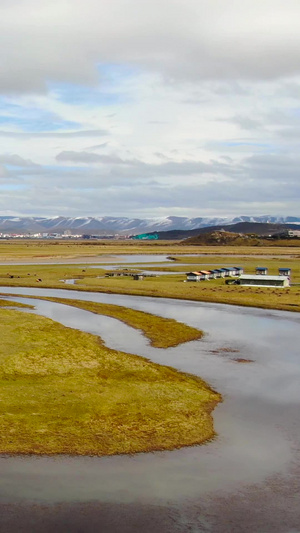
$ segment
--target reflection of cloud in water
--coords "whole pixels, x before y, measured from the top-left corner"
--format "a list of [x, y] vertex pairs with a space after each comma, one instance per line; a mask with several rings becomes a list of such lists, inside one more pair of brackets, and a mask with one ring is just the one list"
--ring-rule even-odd
[[[262, 481], [271, 474], [284, 471], [292, 457], [291, 444], [288, 437], [290, 429], [295, 428], [295, 405], [299, 413], [300, 365], [298, 349], [300, 338], [299, 317], [286, 312], [269, 311], [195, 302], [102, 294], [40, 289], [13, 289], [9, 287], [7, 292], [41, 295], [49, 295], [123, 305], [179, 320], [204, 330], [206, 334], [203, 339], [166, 350], [153, 348], [139, 332], [116, 320], [52, 302], [35, 301], [38, 312], [66, 325], [100, 335], [108, 346], [147, 357], [156, 362], [173, 366], [183, 371], [199, 375], [224, 395], [224, 403], [216, 408], [213, 414], [218, 435], [215, 441], [205, 446], [153, 454], [141, 454], [133, 457], [95, 458], [62, 458], [33, 460], [6, 459], [6, 466], [12, 465], [30, 479], [33, 463], [48, 482], [39, 489], [38, 498], [51, 500], [70, 499], [86, 500], [99, 498], [103, 501], [133, 501], [141, 499], [153, 502], [195, 497], [216, 490], [233, 488], [238, 483], [251, 483]], [[2, 489], [13, 499], [19, 495], [25, 495], [26, 483], [19, 483], [19, 476], [13, 482], [8, 468], [2, 480], [3, 484], [9, 481], [10, 486]], [[235, 364], [221, 353], [209, 353], [221, 347], [238, 350], [241, 358], [256, 360], [252, 365]], [[29, 492], [36, 490], [36, 480]]]

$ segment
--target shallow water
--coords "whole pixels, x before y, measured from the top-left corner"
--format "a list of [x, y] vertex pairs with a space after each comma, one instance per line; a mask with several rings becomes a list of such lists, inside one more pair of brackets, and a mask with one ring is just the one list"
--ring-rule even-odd
[[[126, 255], [110, 255], [88, 256], [82, 256], [78, 258], [55, 258], [49, 259], [40, 257], [38, 260], [38, 264], [49, 265], [61, 264], [72, 265], [86, 265], [90, 268], [99, 268], [105, 265], [106, 269], [110, 266], [113, 268], [118, 268], [126, 266], [129, 264], [137, 263], [142, 264], [149, 263], [149, 267], [154, 263], [161, 263], [165, 266], [169, 266], [172, 263], [177, 264], [169, 259], [167, 255], [159, 254], [128, 254]], [[4, 261], [0, 262], [0, 265], [37, 265], [37, 261], [33, 262], [32, 259], [26, 260], [24, 259], [23, 261], [13, 260]], [[205, 257], [207, 254], [180, 254], [180, 257]]]
[[[116, 320], [52, 302], [34, 301], [37, 312], [69, 326], [100, 335], [108, 346], [148, 357], [154, 361], [172, 366], [201, 376], [223, 395], [224, 401], [213, 413], [218, 438], [205, 446], [186, 448], [170, 452], [106, 458], [73, 458], [67, 457], [45, 458], [0, 458], [0, 501], [10, 503], [35, 501], [40, 504], [86, 504], [90, 502], [117, 505], [146, 505], [180, 509], [199, 501], [208, 503], [208, 499], [235, 493], [255, 484], [262, 489], [274, 475], [292, 481], [295, 469], [299, 468], [300, 414], [300, 315], [293, 313], [244, 308], [215, 304], [203, 304], [196, 302], [77, 292], [65, 290], [23, 289], [7, 287], [0, 292], [56, 296], [124, 305], [180, 320], [205, 330], [204, 339], [166, 350], [152, 348], [139, 332]], [[175, 531], [224, 531], [211, 525], [221, 517], [207, 518], [206, 529], [185, 529], [181, 513]], [[188, 515], [196, 528], [197, 521], [191, 509]], [[234, 358], [250, 359], [251, 363], [237, 363]]]
[[[47, 264], [51, 265], [58, 264], [84, 264], [95, 263], [99, 262], [99, 267], [103, 263], [116, 264], [114, 263], [124, 264], [128, 264], [137, 262], [140, 263], [149, 263], [147, 262], [155, 263], [163, 261], [164, 262], [169, 261], [167, 255], [157, 254], [137, 254], [135, 255], [130, 254], [126, 255], [105, 255], [80, 257], [79, 259], [73, 258], [54, 258], [50, 260], [40, 257], [38, 261], [42, 264]], [[0, 262], [0, 265], [11, 265], [9, 264], [18, 265], [35, 265], [38, 263], [31, 260], [16, 261], [12, 260], [10, 263], [10, 261]], [[191, 255], [187, 255], [188, 258]]]

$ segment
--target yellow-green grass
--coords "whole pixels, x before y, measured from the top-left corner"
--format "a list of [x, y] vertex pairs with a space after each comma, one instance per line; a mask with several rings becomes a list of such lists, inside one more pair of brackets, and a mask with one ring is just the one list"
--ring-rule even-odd
[[278, 275], [278, 268], [285, 267], [290, 267], [292, 271], [292, 281], [300, 280], [300, 257], [298, 258], [291, 257], [287, 258], [285, 256], [275, 257], [268, 256], [262, 257], [249, 256], [232, 257], [232, 258], [225, 255], [217, 255], [213, 257], [183, 257], [177, 257], [177, 259], [166, 266], [165, 263], [161, 268], [158, 264], [147, 267], [147, 271], [152, 271], [160, 270], [164, 272], [186, 272], [198, 270], [205, 270], [230, 266], [242, 266], [247, 274], [255, 273], [255, 268], [258, 266], [264, 266], [268, 268], [270, 275]]
[[[91, 268], [85, 265], [69, 265], [55, 264], [49, 265], [38, 264], [34, 265], [0, 265], [0, 285], [23, 286], [40, 286], [66, 288], [79, 288], [86, 284], [88, 287], [92, 285], [100, 285], [108, 282], [111, 286], [111, 281], [116, 281], [116, 278], [106, 280], [101, 279], [108, 270], [103, 264], [95, 268]], [[247, 273], [255, 273], [255, 266], [268, 266], [270, 274], [278, 274], [278, 267], [291, 267], [292, 271], [292, 282], [300, 282], [300, 262], [298, 258], [290, 257], [272, 257], [268, 256], [261, 258], [251, 256], [247, 257], [243, 256], [230, 258], [226, 255], [216, 255], [213, 257], [203, 257], [199, 256], [189, 257], [177, 257], [177, 261], [173, 261], [167, 266], [160, 266], [160, 263], [147, 267], [147, 270], [160, 270], [164, 272], [178, 272], [179, 279], [184, 279], [185, 275], [180, 277], [180, 271], [198, 270], [214, 268], [225, 266], [232, 266], [236, 263], [244, 268]], [[63, 280], [76, 278], [75, 287], [66, 286]], [[130, 271], [142, 271], [141, 265], [130, 265]], [[160, 278], [153, 278], [145, 281], [164, 281]], [[129, 276], [129, 282], [133, 281]], [[166, 277], [167, 282], [170, 278]], [[134, 284], [138, 283], [134, 280]]]
[[71, 259], [84, 257], [89, 258], [99, 256], [103, 256], [103, 260], [107, 261], [110, 255], [137, 254], [151, 254], [188, 253], [195, 253], [195, 247], [191, 246], [183, 249], [180, 245], [178, 241], [143, 241], [139, 242], [131, 240], [122, 241], [112, 240], [97, 240], [93, 241], [89, 240], [70, 241], [62, 240], [12, 240], [4, 241], [0, 241], [0, 261], [21, 260], [45, 261], [53, 258], [58, 259]]
[[[237, 254], [233, 256], [229, 256], [225, 253], [217, 253], [212, 256], [203, 256], [199, 255], [189, 256], [176, 256], [177, 259], [162, 267], [162, 269], [171, 269], [175, 271], [185, 270], [187, 271], [195, 265], [203, 270], [207, 267], [212, 268], [225, 265], [232, 266], [242, 266], [249, 272], [255, 272], [255, 266], [266, 266], [272, 270], [272, 274], [278, 273], [278, 268], [282, 266], [291, 266], [294, 275], [300, 272], [300, 254], [296, 255], [287, 256], [284, 254], [278, 254], [277, 251], [273, 250], [274, 254], [267, 254], [259, 256], [255, 254]], [[155, 270], [155, 266], [152, 265], [146, 270], [151, 269]]]
[[[225, 232], [224, 237], [224, 241], [221, 243], [217, 236], [214, 244], [207, 234], [199, 237], [193, 237], [181, 242], [182, 247], [189, 246], [200, 247], [207, 246], [231, 248], [250, 248], [254, 249], [267, 248], [299, 248], [300, 244], [300, 238], [284, 239], [265, 239], [261, 237], [255, 237], [248, 239], [247, 237], [230, 235], [230, 233]], [[221, 241], [223, 240], [221, 236]]]
[[97, 280], [97, 284], [90, 279], [86, 281], [85, 286], [86, 289], [122, 294], [129, 294], [141, 296], [161, 297], [220, 303], [245, 306], [249, 306], [282, 310], [300, 311], [300, 286], [296, 285], [289, 288], [275, 288], [245, 287], [237, 285], [225, 285], [225, 279], [221, 279], [203, 282], [193, 283], [194, 282], [183, 283], [185, 276], [162, 276], [159, 278], [147, 278], [140, 282], [133, 281], [126, 278], [119, 278], [111, 280]]
[[181, 373], [171, 368], [154, 364], [143, 358], [108, 349], [98, 337], [65, 327], [46, 318], [11, 310], [0, 309], [0, 332], [1, 336], [0, 355], [0, 454], [36, 454], [109, 455], [171, 449], [203, 443], [214, 436], [213, 421], [210, 413], [222, 398], [199, 378]]
[[151, 345], [157, 348], [167, 348], [177, 346], [180, 344], [202, 338], [203, 332], [200, 330], [177, 321], [173, 319], [165, 318], [159, 316], [117, 305], [82, 301], [78, 300], [72, 300], [54, 297], [45, 297], [40, 299], [51, 301], [68, 305], [83, 309], [91, 312], [115, 318], [123, 322], [136, 329], [140, 329], [149, 340]]
[[9, 300], [6, 300], [0, 297], [0, 308], [3, 307], [3, 308], [7, 307], [20, 308], [26, 308], [33, 309], [34, 306], [13, 301]]
[[[289, 289], [229, 286], [225, 285], [225, 279], [195, 283], [182, 283], [187, 277], [183, 274], [145, 278], [143, 281], [135, 281], [131, 277], [105, 278], [96, 276], [104, 276], [106, 270], [102, 268], [92, 269], [74, 265], [28, 265], [0, 266], [0, 285], [54, 288], [62, 288], [71, 290], [90, 291], [183, 299], [201, 301], [270, 308], [282, 310], [300, 311], [299, 287], [300, 279], [300, 262], [298, 258], [285, 256], [277, 257], [267, 256], [260, 258], [253, 256], [236, 257], [234, 258], [219, 254], [211, 257], [195, 257], [191, 258], [181, 257], [178, 261], [170, 263], [170, 271], [184, 271], [214, 268], [218, 266], [230, 266], [234, 263], [244, 267], [246, 273], [255, 273], [255, 266], [265, 266], [269, 268], [269, 274], [277, 274], [279, 267], [292, 267], [292, 285]], [[62, 280], [69, 278], [77, 278], [76, 285], [65, 285]], [[182, 266], [184, 262], [189, 262], [189, 266]], [[153, 269], [159, 270], [159, 263]], [[43, 279], [39, 283], [37, 279]], [[11, 274], [15, 278], [10, 278]]]
[[254, 274], [257, 266], [263, 266], [268, 268], [268, 275], [278, 275], [278, 268], [287, 267], [291, 268], [291, 283], [300, 283], [300, 261], [298, 258], [274, 257], [269, 257], [267, 256], [262, 258], [250, 257], [229, 258], [225, 255], [212, 258], [202, 257], [190, 257], [188, 258], [180, 257], [168, 267], [147, 267], [148, 271], [160, 269], [165, 272], [174, 272], [208, 270], [216, 268], [238, 266], [242, 266], [246, 274]]
[[64, 280], [76, 278], [87, 279], [90, 277], [94, 278], [97, 276], [104, 276], [106, 271], [105, 268], [100, 267], [94, 269], [86, 268], [85, 265], [71, 265], [53, 264], [51, 265], [38, 264], [34, 265], [0, 265], [0, 286], [7, 285], [25, 287], [46, 287], [69, 288], [64, 282]]
[[266, 245], [253, 247], [245, 246], [207, 246], [183, 245], [178, 241], [141, 241], [139, 242], [130, 240], [122, 241], [111, 240], [97, 241], [41, 240], [18, 240], [0, 241], [0, 261], [4, 262], [13, 260], [36, 261], [66, 260], [86, 257], [88, 259], [96, 257], [107, 261], [109, 256], [115, 254], [119, 255], [128, 254], [165, 254], [169, 255], [180, 254], [193, 254], [198, 253], [210, 255], [214, 255], [220, 253], [228, 255], [274, 255], [274, 254], [299, 256], [300, 250], [300, 239], [293, 241], [275, 241]]

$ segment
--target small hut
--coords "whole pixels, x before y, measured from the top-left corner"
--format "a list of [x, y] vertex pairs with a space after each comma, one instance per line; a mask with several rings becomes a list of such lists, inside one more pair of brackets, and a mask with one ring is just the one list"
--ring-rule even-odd
[[268, 268], [266, 267], [256, 267], [256, 274], [259, 275], [267, 275], [268, 273]]
[[231, 276], [231, 277], [236, 275], [236, 271], [235, 267], [224, 267], [225, 272], [226, 272], [225, 276], [227, 277]]
[[203, 280], [208, 280], [210, 275], [210, 271], [208, 271], [202, 270], [204, 271], [200, 271], [202, 281]]
[[191, 281], [195, 282], [200, 281], [201, 277], [201, 273], [199, 272], [188, 272], [190, 273], [186, 273], [187, 278], [186, 281]]
[[289, 268], [279, 268], [279, 275], [282, 276], [290, 276], [291, 274], [291, 269]]
[[132, 276], [134, 280], [143, 280], [144, 278], [144, 274], [138, 273], [136, 274], [135, 274]]
[[220, 269], [222, 274], [222, 277], [227, 277], [231, 274], [229, 274], [229, 269], [224, 267], [225, 268], [222, 268]]
[[233, 267], [235, 271], [235, 275], [234, 273], [235, 276], [239, 276], [243, 274], [244, 273], [244, 269], [241, 267], [235, 267], [237, 266]]
[[209, 272], [208, 279], [216, 279], [220, 277], [221, 277], [220, 273], [218, 269], [213, 269], [209, 271], [207, 272]]
[[218, 269], [215, 269], [216, 274], [217, 272], [217, 277], [220, 278], [226, 277], [225, 276], [225, 270], [222, 268]]

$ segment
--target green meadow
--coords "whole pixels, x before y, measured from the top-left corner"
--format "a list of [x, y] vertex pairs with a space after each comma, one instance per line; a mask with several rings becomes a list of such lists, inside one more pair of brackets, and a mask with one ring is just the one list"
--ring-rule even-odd
[[65, 239], [61, 240], [20, 240], [15, 239], [11, 240], [0, 240], [0, 261], [9, 261], [13, 260], [39, 262], [56, 260], [89, 259], [96, 257], [104, 261], [109, 259], [110, 255], [137, 254], [165, 254], [169, 255], [180, 254], [197, 254], [214, 255], [218, 254], [229, 255], [267, 255], [272, 256], [276, 254], [288, 256], [294, 255], [299, 257], [300, 249], [300, 240], [270, 241], [258, 246], [236, 246], [224, 245], [220, 246], [196, 245], [189, 245], [183, 244], [179, 241], [146, 241], [126, 240], [122, 241], [114, 240], [81, 240], [77, 241]]
[[105, 455], [142, 452], [177, 448], [201, 443], [213, 437], [214, 433], [211, 411], [222, 398], [199, 378], [181, 373], [171, 368], [152, 363], [144, 358], [108, 349], [98, 337], [65, 327], [48, 319], [16, 310], [7, 309], [8, 303], [0, 299], [1, 333], [0, 362], [1, 399], [0, 404], [0, 453], [13, 454], [40, 454]]
[[173, 347], [186, 342], [200, 339], [203, 335], [202, 331], [172, 319], [160, 317], [152, 314], [116, 305], [91, 302], [53, 297], [46, 297], [41, 299], [69, 305], [98, 314], [115, 318], [127, 324], [132, 327], [140, 330], [149, 340], [152, 346], [158, 348], [166, 348]]
[[[299, 256], [282, 254], [274, 256], [266, 255], [258, 257], [250, 254], [246, 255], [232, 256], [222, 253], [223, 249], [214, 255], [193, 257], [177, 256], [175, 261], [170, 261], [170, 265], [161, 267], [157, 264], [152, 264], [147, 270], [161, 270], [171, 275], [163, 275], [155, 277], [147, 277], [138, 282], [131, 277], [104, 277], [109, 270], [109, 265], [102, 264], [92, 269], [87, 264], [77, 265], [52, 264], [20, 265], [0, 266], [0, 293], [1, 286], [60, 288], [71, 290], [113, 293], [183, 299], [207, 302], [212, 302], [268, 308], [281, 310], [300, 311], [300, 265]], [[277, 274], [279, 267], [288, 267], [292, 268], [291, 287], [287, 289], [231, 286], [225, 285], [225, 279], [214, 280], [197, 283], [183, 283], [186, 277], [182, 272], [213, 268], [220, 266], [233, 266], [243, 266], [246, 273], [255, 273], [255, 266], [265, 266], [269, 268], [269, 274]], [[140, 273], [143, 269], [141, 265], [130, 264], [130, 269]], [[64, 282], [69, 279], [75, 279], [75, 285], [68, 285]]]
[[[171, 368], [154, 364], [144, 358], [108, 349], [98, 337], [65, 327], [48, 319], [23, 312], [21, 304], [12, 303], [4, 297], [0, 301], [0, 378], [1, 382], [0, 413], [0, 453], [17, 454], [62, 454], [105, 455], [172, 449], [202, 443], [214, 437], [214, 430], [211, 412], [222, 397], [199, 378], [181, 373]], [[300, 311], [300, 275], [299, 248], [286, 246], [248, 247], [184, 247], [177, 243], [119, 243], [17, 242], [10, 241], [0, 243], [0, 262], [16, 261], [14, 265], [0, 264], [0, 294], [2, 286], [23, 287], [57, 288], [80, 291], [112, 293], [184, 299], [202, 302], [211, 302], [295, 311]], [[114, 305], [53, 298], [48, 299], [116, 318], [141, 331], [154, 347], [165, 348], [201, 338], [202, 331], [175, 321]], [[218, 266], [243, 266], [246, 273], [254, 273], [256, 265], [269, 267], [269, 274], [277, 274], [279, 267], [290, 267], [292, 271], [292, 286], [286, 289], [251, 287], [225, 285], [225, 279], [186, 284], [184, 272], [214, 268]], [[167, 274], [138, 281], [130, 277], [106, 277], [111, 254], [156, 253], [176, 257], [166, 268], [153, 263], [146, 270], [163, 270]], [[131, 264], [129, 268], [141, 273], [143, 265]], [[94, 269], [88, 264], [93, 261], [101, 261]], [[183, 253], [202, 254], [187, 258]], [[17, 265], [22, 260], [36, 264]], [[66, 284], [66, 280], [75, 280], [74, 284]], [[82, 264], [70, 264], [74, 260]]]

